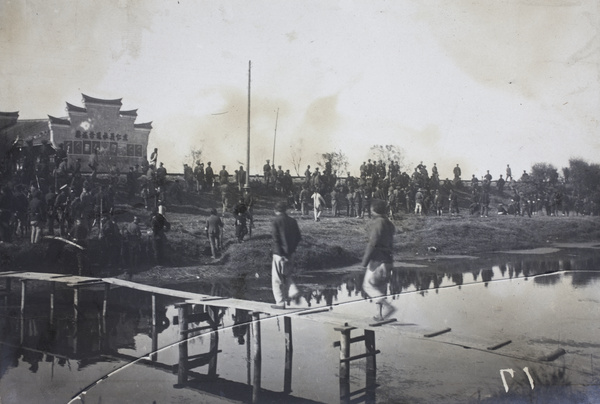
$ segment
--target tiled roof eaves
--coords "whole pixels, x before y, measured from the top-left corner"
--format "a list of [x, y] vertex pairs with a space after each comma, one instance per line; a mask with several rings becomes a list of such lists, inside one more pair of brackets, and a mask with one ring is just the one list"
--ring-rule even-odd
[[136, 124], [134, 124], [134, 128], [139, 129], [152, 129], [152, 121], [149, 121], [151, 122]]
[[79, 107], [71, 104], [67, 102], [67, 111], [72, 112], [87, 113], [87, 110], [84, 108]]
[[133, 110], [125, 111], [121, 111], [118, 113], [122, 116], [126, 116], [137, 117], [137, 109]]
[[82, 93], [84, 103], [92, 103], [106, 105], [113, 105], [122, 106], [122, 101], [121, 103], [122, 98], [118, 99], [109, 100], [96, 98], [88, 96]]
[[71, 124], [70, 120], [55, 117], [48, 115], [49, 120], [51, 124], [58, 125], [63, 125], [70, 126]]

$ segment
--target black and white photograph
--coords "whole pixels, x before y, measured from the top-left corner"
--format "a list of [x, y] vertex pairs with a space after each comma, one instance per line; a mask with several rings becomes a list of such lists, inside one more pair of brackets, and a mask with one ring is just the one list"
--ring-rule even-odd
[[600, 0], [284, 0], [280, 1], [104, 0], [0, 0], [0, 397], [0, 404], [356, 403], [600, 403]]

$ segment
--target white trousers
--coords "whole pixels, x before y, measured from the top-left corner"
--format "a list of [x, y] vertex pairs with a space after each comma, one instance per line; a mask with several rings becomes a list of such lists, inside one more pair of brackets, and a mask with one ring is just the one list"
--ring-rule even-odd
[[292, 276], [291, 262], [286, 258], [273, 253], [272, 268], [272, 288], [273, 294], [276, 304], [283, 304], [286, 298], [294, 298], [299, 292]]

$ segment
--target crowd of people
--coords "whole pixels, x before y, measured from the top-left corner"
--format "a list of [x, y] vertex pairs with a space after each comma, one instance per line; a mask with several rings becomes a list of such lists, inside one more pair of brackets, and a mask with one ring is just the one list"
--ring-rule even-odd
[[[194, 167], [184, 164], [182, 182], [176, 177], [167, 179], [167, 170], [158, 158], [158, 149], [154, 149], [149, 158], [121, 173], [117, 167], [104, 164], [98, 150], [94, 150], [87, 161], [69, 158], [62, 144], [55, 148], [46, 142], [35, 148], [29, 140], [22, 149], [15, 165], [2, 167], [0, 194], [0, 242], [10, 242], [16, 237], [29, 239], [32, 244], [40, 243], [43, 237], [59, 240], [75, 247], [80, 273], [86, 266], [84, 251], [90, 239], [99, 240], [105, 265], [111, 267], [125, 266], [134, 268], [150, 256], [159, 265], [166, 263], [165, 251], [166, 233], [171, 227], [164, 213], [169, 203], [183, 203], [184, 194], [212, 193], [221, 196], [221, 215], [215, 207], [204, 224], [212, 258], [218, 259], [223, 247], [223, 224], [221, 216], [230, 211], [235, 221], [235, 239], [241, 243], [253, 230], [253, 209], [256, 201], [243, 166], [230, 174], [224, 164], [218, 170], [209, 162], [196, 161]], [[353, 176], [350, 171], [341, 176], [330, 161], [313, 169], [308, 165], [302, 177], [292, 177], [289, 171], [266, 160], [262, 174], [262, 185], [287, 199], [287, 207], [298, 211], [301, 216], [310, 216], [317, 222], [321, 220], [323, 212], [327, 210], [332, 217], [371, 218], [374, 201], [384, 201], [385, 216], [393, 220], [401, 214], [429, 215], [459, 215], [463, 208], [470, 213], [485, 216], [492, 214], [543, 215], [596, 214], [597, 206], [588, 198], [579, 198], [559, 185], [543, 189], [523, 186], [529, 182], [527, 171], [516, 181], [508, 164], [504, 175], [494, 179], [488, 170], [480, 179], [474, 174], [469, 182], [463, 180], [459, 164], [453, 168], [453, 178], [442, 180], [435, 162], [430, 170], [421, 161], [410, 175], [395, 161], [369, 160], [360, 165], [358, 176]], [[130, 204], [140, 200], [147, 212], [125, 222], [118, 220], [115, 205], [116, 193], [121, 192]]]
[[[232, 177], [224, 166], [216, 173], [210, 161], [205, 165], [199, 160], [193, 169], [185, 163], [182, 182], [178, 177], [168, 178], [164, 164], [158, 160], [158, 148], [153, 149], [149, 160], [145, 158], [138, 164], [130, 167], [126, 173], [121, 173], [117, 166], [106, 164], [101, 168], [103, 159], [98, 150], [94, 150], [87, 161], [87, 170], [82, 170], [82, 159], [70, 159], [62, 143], [56, 149], [47, 143], [35, 148], [31, 142], [27, 142], [11, 165], [4, 164], [0, 172], [0, 243], [10, 243], [16, 240], [28, 240], [33, 244], [41, 243], [43, 238], [54, 240], [74, 253], [79, 273], [90, 273], [89, 251], [92, 239], [98, 258], [93, 264], [109, 268], [130, 268], [134, 270], [142, 263], [162, 265], [166, 263], [166, 234], [171, 226], [164, 213], [169, 205], [183, 203], [184, 193], [210, 193], [221, 196], [222, 214], [231, 210], [234, 217], [236, 239], [240, 242], [252, 232], [254, 196], [246, 182], [246, 173], [241, 165]], [[222, 253], [223, 223], [215, 208], [213, 208], [204, 228], [210, 244], [212, 258], [217, 258]], [[127, 205], [144, 209], [130, 220], [123, 220]], [[120, 202], [127, 202], [116, 207], [117, 195]]]
[[[170, 226], [164, 215], [167, 183], [164, 164], [156, 165], [157, 149], [152, 154], [152, 164], [146, 160], [142, 164], [131, 167], [125, 176], [125, 184], [120, 183], [122, 176], [117, 167], [111, 167], [103, 180], [98, 177], [100, 161], [98, 150], [94, 150], [88, 161], [89, 174], [82, 173], [82, 161], [78, 158], [68, 164], [69, 158], [62, 144], [55, 149], [46, 143], [35, 149], [29, 141], [21, 152], [19, 163], [13, 166], [14, 170], [4, 170], [0, 173], [2, 182], [0, 189], [0, 243], [11, 243], [15, 238], [28, 239], [33, 244], [41, 243], [43, 237], [57, 241], [74, 250], [80, 275], [89, 268], [87, 249], [91, 239], [98, 240], [100, 264], [110, 268], [126, 265], [134, 269], [151, 253], [156, 263], [164, 263], [165, 233]], [[144, 219], [136, 215], [129, 222], [118, 222], [115, 201], [118, 191], [124, 184], [126, 197], [131, 203], [138, 194], [143, 197], [149, 213]]]
[[598, 207], [591, 198], [580, 198], [572, 191], [570, 196], [563, 186], [557, 185], [531, 188], [529, 175], [525, 170], [519, 179], [514, 179], [510, 165], [506, 165], [506, 173], [494, 179], [488, 170], [481, 178], [473, 174], [470, 181], [463, 181], [461, 167], [457, 164], [453, 169], [453, 178], [442, 180], [435, 162], [430, 172], [422, 162], [415, 167], [412, 176], [401, 170], [398, 162], [368, 161], [361, 164], [359, 177], [355, 177], [349, 172], [341, 178], [328, 162], [322, 172], [317, 166], [312, 172], [309, 164], [300, 180], [293, 181], [288, 170], [276, 169], [267, 161], [263, 169], [263, 183], [288, 197], [288, 205], [307, 217], [311, 209], [314, 221], [320, 221], [323, 210], [329, 209], [332, 217], [340, 216], [362, 218], [370, 215], [370, 207], [373, 200], [378, 199], [386, 202], [387, 215], [393, 220], [400, 214], [432, 215], [441, 216], [445, 214], [458, 216], [464, 208], [469, 214], [484, 217], [491, 215], [543, 215], [553, 216], [574, 214], [579, 215], [598, 214]]

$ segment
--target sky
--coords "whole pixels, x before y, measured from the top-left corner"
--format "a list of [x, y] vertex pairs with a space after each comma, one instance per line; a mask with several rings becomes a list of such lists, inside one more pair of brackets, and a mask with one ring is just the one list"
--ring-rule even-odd
[[260, 172], [267, 158], [295, 173], [293, 161], [315, 168], [323, 153], [342, 152], [349, 158], [349, 170], [356, 175], [362, 162], [375, 157], [369, 152], [372, 146], [390, 144], [402, 149], [408, 173], [421, 161], [429, 168], [436, 162], [442, 178], [452, 176], [452, 168], [460, 163], [464, 177], [504, 174], [508, 163], [516, 174], [540, 161], [564, 168], [573, 157], [599, 164], [600, 63], [600, 2], [591, 0], [467, 0], [329, 1], [295, 0], [275, 1], [107, 0], [99, 1], [4, 0], [0, 1], [0, 112], [19, 111], [22, 120], [66, 115], [66, 102], [82, 107], [81, 94], [108, 99], [122, 98], [123, 110], [138, 109], [137, 123], [153, 121], [148, 148], [159, 148], [159, 158], [170, 172], [182, 172], [183, 163], [191, 164], [190, 150], [202, 150], [202, 161], [212, 161], [214, 166], [227, 165], [230, 172], [246, 162], [249, 64], [251, 60], [250, 174]]

